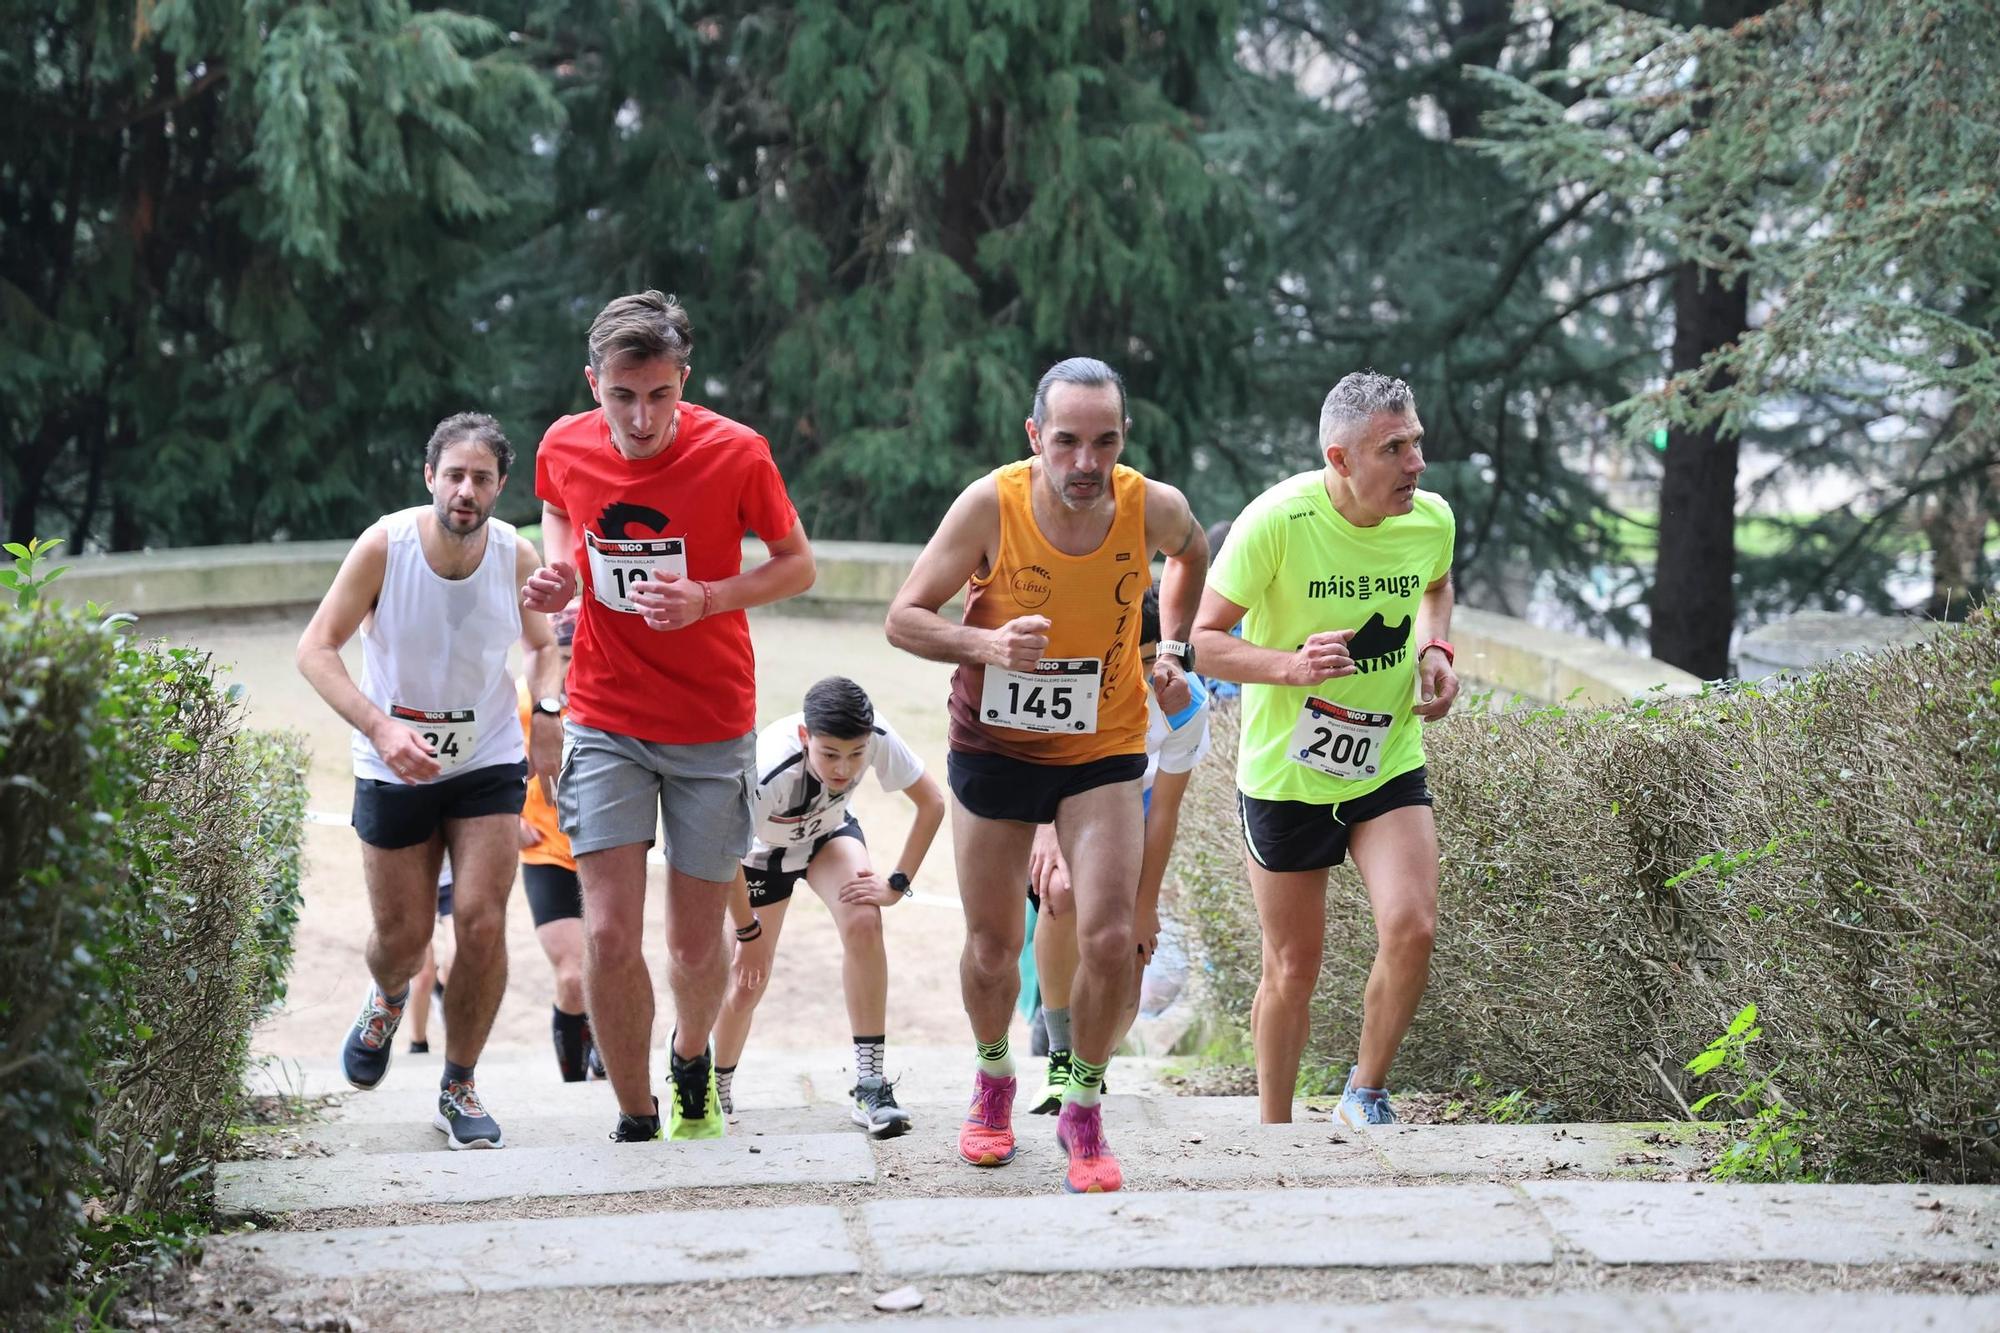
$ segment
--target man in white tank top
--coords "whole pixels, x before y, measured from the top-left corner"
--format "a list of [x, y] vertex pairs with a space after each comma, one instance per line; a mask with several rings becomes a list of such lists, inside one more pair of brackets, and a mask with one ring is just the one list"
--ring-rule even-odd
[[[433, 503], [385, 516], [360, 536], [300, 640], [296, 661], [303, 676], [351, 726], [356, 787], [352, 822], [360, 838], [373, 919], [366, 955], [372, 984], [342, 1051], [344, 1073], [354, 1087], [373, 1089], [386, 1073], [395, 1033], [432, 932], [440, 861], [448, 849], [454, 870], [455, 963], [446, 998], [446, 1051], [435, 1123], [453, 1149], [502, 1146], [501, 1130], [475, 1093], [473, 1072], [506, 985], [505, 910], [518, 859], [517, 823], [529, 773], [555, 773], [560, 757], [559, 707], [533, 713], [532, 736], [524, 738], [506, 657], [518, 638], [537, 699], [554, 703], [560, 688], [560, 661], [546, 616], [520, 610], [517, 587], [540, 563], [534, 549], [506, 523], [490, 519], [514, 455], [496, 420], [465, 412], [441, 421], [426, 447], [425, 478]], [[352, 680], [339, 654], [358, 629], [363, 635], [363, 681]]]

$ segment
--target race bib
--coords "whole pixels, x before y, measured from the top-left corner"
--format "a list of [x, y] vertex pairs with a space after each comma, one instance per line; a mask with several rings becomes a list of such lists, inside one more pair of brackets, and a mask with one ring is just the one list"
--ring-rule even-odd
[[1289, 755], [1295, 762], [1337, 778], [1354, 781], [1376, 775], [1394, 720], [1394, 715], [1353, 710], [1313, 697], [1307, 697], [1289, 742]]
[[638, 583], [659, 574], [672, 574], [685, 578], [688, 572], [684, 537], [626, 540], [601, 538], [586, 529], [584, 534], [593, 590], [598, 601], [612, 610], [637, 614], [642, 610], [631, 598], [630, 593]]
[[443, 772], [449, 773], [471, 758], [476, 744], [476, 720], [474, 710], [423, 710], [392, 704], [388, 711], [391, 719], [415, 732], [429, 747]]
[[1087, 734], [1095, 733], [1102, 669], [1102, 659], [1045, 659], [1038, 661], [1033, 672], [1018, 672], [990, 666], [985, 669], [980, 709], [980, 720], [988, 725], [1042, 733]]

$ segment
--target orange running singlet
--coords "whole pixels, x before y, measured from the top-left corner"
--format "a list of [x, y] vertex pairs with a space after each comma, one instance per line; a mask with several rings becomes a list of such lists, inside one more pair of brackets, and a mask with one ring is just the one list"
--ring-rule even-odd
[[960, 752], [991, 753], [1032, 763], [1074, 765], [1115, 756], [1144, 754], [1147, 712], [1139, 654], [1142, 598], [1152, 579], [1145, 538], [1145, 478], [1122, 464], [1114, 468], [1111, 485], [1117, 511], [1107, 536], [1096, 550], [1081, 556], [1066, 555], [1045, 538], [1034, 517], [1031, 502], [1033, 458], [1002, 466], [993, 473], [1000, 505], [1000, 544], [993, 570], [970, 582], [962, 623], [991, 630], [1021, 616], [1040, 615], [1050, 620], [1049, 644], [1035, 673], [1020, 673], [964, 663], [955, 668], [949, 704], [949, 747]]

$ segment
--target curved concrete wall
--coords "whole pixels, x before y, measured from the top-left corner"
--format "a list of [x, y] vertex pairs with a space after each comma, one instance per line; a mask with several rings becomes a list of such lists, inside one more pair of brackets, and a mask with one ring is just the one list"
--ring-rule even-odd
[[[326, 590], [351, 543], [336, 541], [174, 550], [78, 558], [54, 588], [66, 601], [94, 601], [110, 609], [146, 614], [223, 613], [315, 603]], [[1700, 688], [1697, 678], [1656, 659], [1635, 655], [1585, 637], [1541, 629], [1520, 620], [1463, 607], [1455, 613], [1453, 637], [1461, 676], [1474, 686], [1492, 688], [1542, 702], [1617, 702], [1657, 689], [1683, 694]], [[814, 543], [819, 569], [817, 585], [800, 601], [827, 609], [884, 607], [903, 583], [920, 547], [894, 544], [823, 541]], [[752, 566], [764, 557], [760, 542], [745, 543], [745, 563]]]

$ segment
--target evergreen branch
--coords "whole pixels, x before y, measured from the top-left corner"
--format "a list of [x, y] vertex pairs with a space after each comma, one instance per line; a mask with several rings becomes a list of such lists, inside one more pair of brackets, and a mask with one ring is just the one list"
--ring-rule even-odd
[[1590, 190], [1537, 231], [1525, 244], [1518, 248], [1501, 270], [1499, 277], [1481, 300], [1462, 312], [1443, 332], [1442, 341], [1448, 345], [1457, 340], [1474, 324], [1492, 315], [1505, 300], [1533, 257], [1557, 235], [1580, 217], [1605, 192], [1601, 186]]
[[1465, 375], [1478, 378], [1507, 374], [1516, 369], [1534, 345], [1551, 330], [1600, 299], [1637, 287], [1643, 286], [1671, 275], [1677, 265], [1667, 265], [1606, 283], [1582, 295], [1548, 316], [1517, 340], [1511, 348], [1499, 358], [1464, 370]]

